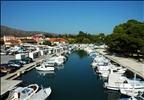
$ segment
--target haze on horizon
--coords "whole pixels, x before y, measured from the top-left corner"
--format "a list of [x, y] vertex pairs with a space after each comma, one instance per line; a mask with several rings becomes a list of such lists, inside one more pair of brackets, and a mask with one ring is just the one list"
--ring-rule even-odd
[[39, 31], [63, 34], [67, 33], [68, 34], [76, 34], [80, 31], [86, 32], [92, 34], [97, 34], [101, 33], [110, 34], [112, 33], [114, 27], [118, 25], [126, 22], [131, 19], [134, 19], [138, 21], [143, 22], [144, 20], [144, 1], [1, 1], [1, 25], [7, 26], [9, 27], [27, 31]]

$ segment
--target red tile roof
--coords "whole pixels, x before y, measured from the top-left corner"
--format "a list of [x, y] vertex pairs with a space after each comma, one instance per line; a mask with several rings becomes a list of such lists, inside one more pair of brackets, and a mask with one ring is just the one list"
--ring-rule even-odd
[[9, 42], [18, 43], [20, 42], [17, 40], [8, 40], [5, 42]]
[[50, 41], [53, 42], [68, 42], [68, 40], [61, 38], [50, 38]]

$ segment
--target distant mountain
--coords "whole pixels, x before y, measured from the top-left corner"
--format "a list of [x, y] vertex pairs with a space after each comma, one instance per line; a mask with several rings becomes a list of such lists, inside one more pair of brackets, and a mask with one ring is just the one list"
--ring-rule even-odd
[[42, 34], [46, 36], [53, 37], [57, 35], [56, 33], [40, 32], [41, 31], [26, 31], [12, 28], [6, 26], [2, 26], [1, 24], [1, 37], [3, 37], [5, 35], [13, 34], [15, 36], [32, 36], [38, 34]]

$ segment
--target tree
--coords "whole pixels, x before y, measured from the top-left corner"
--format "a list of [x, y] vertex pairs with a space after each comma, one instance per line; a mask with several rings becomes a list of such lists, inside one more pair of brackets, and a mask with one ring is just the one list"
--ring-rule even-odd
[[76, 40], [73, 38], [68, 38], [69, 43], [71, 44], [76, 43]]
[[78, 37], [86, 37], [88, 35], [82, 31], [79, 31]]
[[88, 38], [84, 38], [81, 43], [88, 44], [92, 43], [91, 42]]
[[76, 39], [76, 43], [82, 43], [83, 39], [83, 37], [79, 37]]
[[51, 42], [49, 40], [45, 40], [43, 43], [44, 45], [48, 45], [51, 46]]
[[109, 45], [110, 49], [118, 52], [125, 53], [129, 53], [134, 54], [132, 53], [137, 53], [138, 56], [140, 54], [138, 53], [144, 54], [144, 23], [136, 21], [137, 20], [128, 20], [127, 22], [114, 27], [113, 32], [112, 34], [106, 36], [108, 37], [104, 38], [106, 39], [106, 44]]

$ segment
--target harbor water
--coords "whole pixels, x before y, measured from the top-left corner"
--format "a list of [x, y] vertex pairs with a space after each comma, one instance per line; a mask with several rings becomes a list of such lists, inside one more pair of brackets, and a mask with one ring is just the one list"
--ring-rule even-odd
[[52, 92], [50, 96], [49, 95], [48, 100], [118, 100], [121, 96], [120, 92], [118, 91], [114, 91], [106, 90], [103, 88], [103, 84], [104, 80], [97, 74], [96, 74], [94, 70], [91, 66], [92, 60], [87, 54], [85, 51], [79, 50], [74, 52], [68, 56], [68, 60], [65, 62], [64, 66], [61, 66], [53, 72], [48, 72], [36, 71], [36, 69], [35, 68], [23, 75], [16, 79], [17, 80], [23, 80], [24, 83], [31, 84], [35, 83], [39, 85], [39, 86], [48, 87], [50, 86], [52, 90]]

